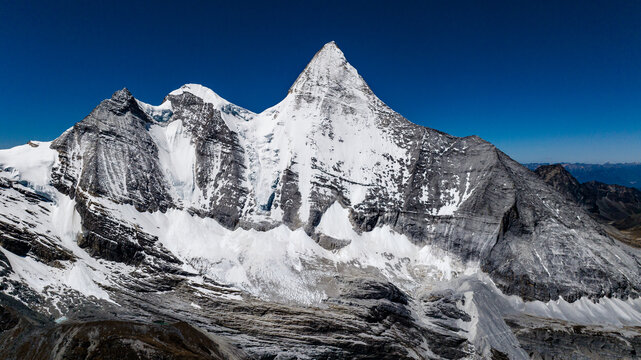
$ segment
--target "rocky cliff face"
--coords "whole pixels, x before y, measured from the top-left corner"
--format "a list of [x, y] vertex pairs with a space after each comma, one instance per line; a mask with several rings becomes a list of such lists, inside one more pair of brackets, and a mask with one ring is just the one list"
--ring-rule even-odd
[[[230, 103], [203, 86], [188, 84], [170, 93], [158, 107], [143, 103], [123, 89], [101, 103], [92, 113], [51, 143], [38, 143], [0, 152], [0, 237], [3, 292], [40, 313], [68, 317], [106, 332], [140, 326], [156, 317], [173, 322], [186, 321], [224, 338], [242, 354], [273, 359], [275, 355], [306, 358], [431, 357], [508, 356], [519, 359], [527, 356], [504, 316], [550, 316], [576, 322], [574, 302], [612, 297], [635, 312], [641, 284], [640, 251], [611, 238], [577, 201], [591, 201], [580, 185], [559, 171], [540, 178], [479, 137], [459, 138], [409, 122], [378, 99], [334, 43], [328, 43], [314, 57], [278, 105], [256, 114]], [[110, 313], [133, 323], [99, 323], [112, 318]], [[563, 311], [544, 310], [568, 300]], [[634, 325], [636, 317], [620, 318], [612, 318]], [[75, 325], [64, 329], [76, 339]], [[151, 326], [145, 330], [164, 337]]]
[[52, 170], [52, 185], [64, 193], [74, 196], [79, 189], [95, 196], [104, 197], [116, 202], [134, 205], [140, 211], [150, 211], [165, 210], [173, 204], [158, 160], [158, 148], [146, 130], [151, 120], [140, 108], [131, 94], [126, 88], [113, 94], [112, 98], [104, 101], [88, 116], [53, 142], [50, 147], [59, 152], [59, 166]]
[[[75, 127], [51, 144], [60, 154], [60, 167], [53, 170], [54, 185], [73, 194], [79, 191], [125, 204], [132, 204], [140, 211], [166, 211], [168, 207], [185, 208], [201, 216], [211, 217], [229, 229], [238, 227], [264, 229], [283, 223], [292, 229], [303, 228], [307, 234], [337, 245], [349, 239], [336, 239], [316, 229], [327, 209], [335, 202], [348, 209], [350, 222], [358, 233], [387, 225], [416, 243], [435, 245], [468, 262], [477, 260], [506, 293], [539, 300], [613, 294], [624, 296], [638, 294], [641, 284], [627, 279], [639, 279], [635, 256], [603, 235], [588, 216], [575, 216], [579, 210], [490, 144], [476, 137], [458, 138], [412, 124], [380, 101], [332, 42], [321, 49], [303, 71], [281, 103], [257, 115], [230, 104], [211, 91], [192, 84], [168, 95], [160, 109], [143, 105], [145, 112], [127, 90], [117, 92]], [[577, 263], [551, 255], [557, 250], [564, 254], [578, 254]], [[167, 108], [166, 120], [154, 121], [154, 114], [162, 113]]]
[[641, 245], [641, 193], [638, 189], [623, 186], [592, 181], [581, 184], [560, 164], [539, 166], [534, 172], [569, 199], [577, 203], [590, 213], [597, 221], [609, 226], [605, 229], [611, 229], [610, 234], [635, 246]]

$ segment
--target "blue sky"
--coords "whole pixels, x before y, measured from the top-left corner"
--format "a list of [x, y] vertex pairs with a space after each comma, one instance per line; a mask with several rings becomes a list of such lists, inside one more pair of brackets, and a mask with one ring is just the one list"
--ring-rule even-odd
[[128, 87], [138, 99], [158, 105], [167, 93], [185, 83], [202, 83], [230, 101], [257, 112], [279, 102], [304, 66], [324, 43], [334, 40], [382, 100], [412, 121], [459, 136], [476, 134], [493, 143], [520, 162], [624, 162], [641, 161], [641, 1], [452, 1], [409, 2], [344, 1], [222, 2], [204, 1], [156, 2], [152, 5], [133, 1], [85, 2], [3, 1], [0, 9], [0, 148], [12, 146], [34, 139], [51, 140], [88, 114], [100, 101], [122, 87]]

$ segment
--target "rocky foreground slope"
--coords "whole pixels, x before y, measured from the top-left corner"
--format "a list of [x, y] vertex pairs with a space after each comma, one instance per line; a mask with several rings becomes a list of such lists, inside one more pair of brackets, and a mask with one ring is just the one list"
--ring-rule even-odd
[[[615, 240], [583, 208], [479, 137], [458, 138], [409, 122], [378, 99], [334, 43], [328, 43], [314, 57], [279, 104], [257, 114], [230, 103], [203, 86], [190, 84], [170, 93], [158, 107], [143, 103], [123, 88], [51, 143], [36, 142], [0, 152], [0, 267], [3, 319], [0, 336], [5, 358], [38, 358], [42, 352], [63, 358], [73, 353], [85, 358], [114, 358], [123, 352], [106, 353], [108, 333], [122, 338], [117, 344], [133, 356], [152, 358], [518, 358], [558, 356], [572, 358], [609, 356], [634, 358], [638, 351], [641, 302], [637, 300], [641, 286], [640, 250]], [[551, 331], [560, 349], [540, 338]]]

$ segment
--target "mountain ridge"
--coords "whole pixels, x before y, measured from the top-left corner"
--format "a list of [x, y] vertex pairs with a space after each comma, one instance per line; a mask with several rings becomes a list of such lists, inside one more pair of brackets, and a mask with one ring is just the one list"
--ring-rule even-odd
[[[598, 181], [608, 184], [613, 184], [641, 189], [641, 163], [635, 162], [630, 163], [607, 163], [601, 164], [579, 163], [561, 163], [579, 182]], [[553, 165], [550, 163], [527, 163], [523, 165], [532, 171], [540, 166], [547, 165]]]
[[[108, 198], [117, 203], [130, 204], [140, 211], [165, 211], [171, 207], [214, 219], [229, 229], [241, 228], [265, 230], [284, 224], [293, 230], [300, 228], [320, 243], [347, 244], [347, 239], [332, 238], [316, 229], [326, 211], [336, 202], [347, 209], [348, 219], [357, 233], [370, 231], [376, 227], [389, 226], [417, 244], [430, 244], [450, 252], [467, 262], [478, 262], [506, 293], [544, 301], [562, 296], [569, 299], [602, 293], [637, 294], [639, 285], [625, 281], [606, 284], [596, 278], [586, 287], [586, 278], [576, 278], [573, 286], [550, 270], [568, 265], [543, 258], [529, 245], [524, 245], [532, 258], [526, 268], [515, 265], [505, 266], [504, 259], [512, 257], [512, 244], [498, 248], [504, 236], [534, 236], [554, 247], [558, 221], [570, 228], [585, 230], [583, 241], [600, 243], [604, 241], [596, 223], [561, 212], [572, 207], [488, 142], [475, 137], [457, 138], [412, 123], [392, 110], [376, 97], [334, 43], [329, 43], [314, 56], [283, 101], [259, 114], [244, 113], [251, 119], [238, 117], [243, 108], [229, 103], [209, 89], [195, 85], [187, 85], [170, 93], [161, 107], [145, 106], [147, 113], [127, 90], [117, 91], [111, 99], [104, 101], [86, 118], [53, 142], [51, 147], [60, 153], [60, 165], [52, 169], [53, 185], [73, 197], [79, 191], [87, 201], [95, 196]], [[601, 248], [598, 256], [586, 253], [586, 265], [607, 268], [622, 261], [634, 262], [625, 249]], [[86, 245], [97, 249], [94, 254], [114, 254], [103, 249], [107, 242], [118, 242], [114, 236], [103, 233], [88, 237]], [[530, 282], [532, 269], [546, 276], [533, 288], [521, 285]], [[153, 115], [164, 110], [172, 112], [167, 122], [155, 122]], [[517, 285], [510, 280], [514, 271], [522, 272], [523, 280]], [[547, 211], [549, 201], [556, 204], [556, 212]], [[177, 153], [188, 158], [171, 158]], [[229, 105], [241, 110], [227, 111]], [[612, 276], [622, 276], [618, 269]]]
[[581, 205], [598, 221], [606, 225], [606, 229], [612, 236], [633, 246], [639, 246], [641, 241], [639, 234], [641, 227], [641, 191], [634, 188], [625, 187], [620, 185], [610, 185], [595, 181], [580, 183], [560, 164], [553, 165], [542, 165], [534, 171], [549, 184], [573, 201]]
[[[102, 321], [116, 317], [140, 323], [156, 317], [197, 324], [254, 357], [366, 358], [387, 348], [390, 358], [432, 357], [453, 358], [507, 354], [514, 358], [527, 358], [528, 334], [516, 336], [505, 318], [514, 316], [519, 327], [548, 326], [546, 320], [598, 326], [638, 326], [641, 322], [641, 252], [610, 237], [586, 211], [491, 144], [475, 136], [460, 138], [410, 122], [378, 99], [334, 43], [327, 44], [313, 57], [281, 102], [257, 114], [230, 103], [202, 85], [187, 84], [169, 93], [158, 107], [139, 101], [125, 88], [99, 104], [88, 116], [50, 143], [35, 143], [0, 152], [0, 264], [5, 294], [47, 316]], [[580, 348], [590, 346], [573, 338]]]

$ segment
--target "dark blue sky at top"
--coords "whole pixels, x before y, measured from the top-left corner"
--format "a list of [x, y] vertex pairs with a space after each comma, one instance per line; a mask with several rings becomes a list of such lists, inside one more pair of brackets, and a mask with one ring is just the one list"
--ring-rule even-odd
[[167, 93], [185, 83], [201, 83], [232, 102], [257, 112], [278, 103], [312, 56], [325, 43], [334, 39], [379, 97], [390, 106], [414, 122], [460, 136], [478, 134], [521, 162], [545, 161], [620, 162], [641, 161], [641, 1], [450, 1], [413, 2], [337, 1], [254, 2], [226, 1], [116, 2], [0, 1], [0, 144], [2, 148], [24, 143], [30, 139], [51, 140], [88, 114], [100, 101], [122, 87], [128, 87], [139, 100], [158, 105]]

